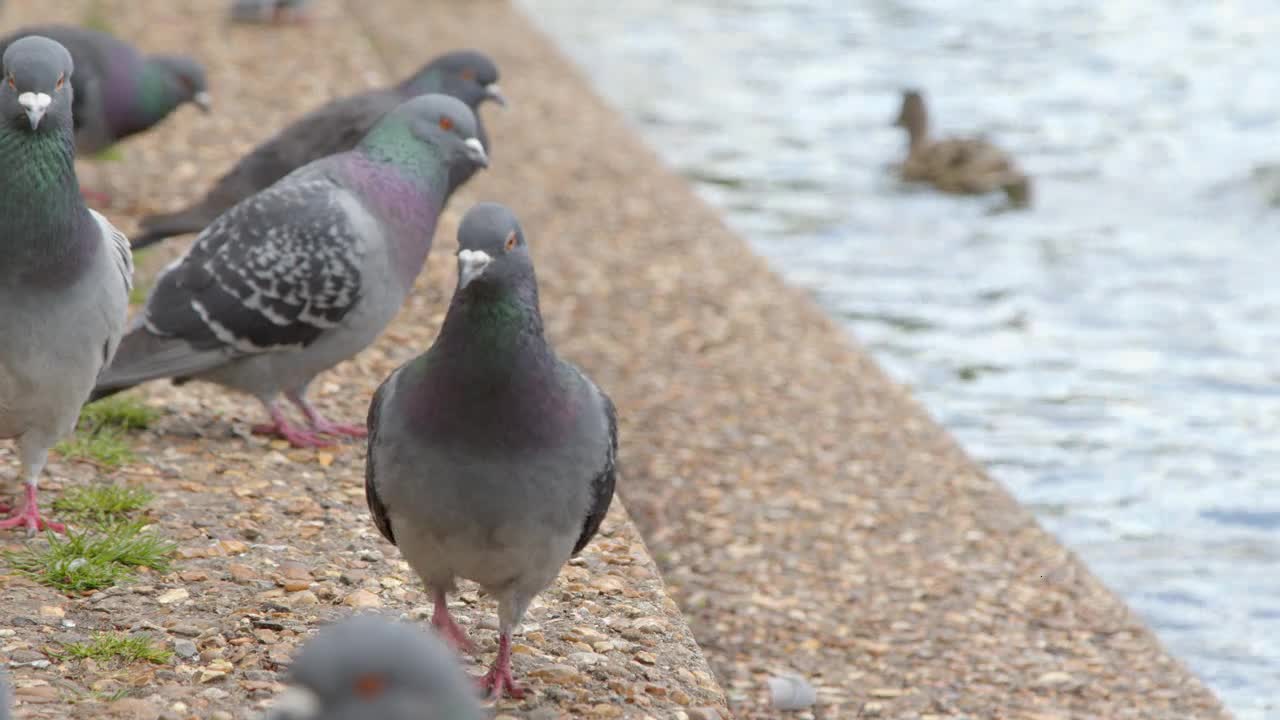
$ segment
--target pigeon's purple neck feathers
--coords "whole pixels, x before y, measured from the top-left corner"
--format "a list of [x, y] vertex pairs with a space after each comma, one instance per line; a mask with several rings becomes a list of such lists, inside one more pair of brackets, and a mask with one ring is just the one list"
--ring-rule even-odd
[[419, 428], [433, 443], [464, 446], [473, 443], [489, 446], [496, 442], [512, 450], [555, 444], [572, 426], [580, 410], [570, 389], [573, 371], [557, 359], [544, 338], [535, 285], [531, 277], [520, 283], [469, 287], [455, 293], [437, 341], [428, 352], [405, 366], [402, 387], [407, 390], [410, 414]]
[[146, 130], [165, 118], [186, 100], [170, 70], [159, 63], [143, 58], [130, 46], [107, 48], [105, 86], [102, 90], [104, 116], [114, 136], [120, 138]]
[[0, 123], [0, 176], [5, 177], [5, 189], [0, 194], [0, 258], [0, 275], [6, 267], [15, 271], [10, 276], [37, 286], [59, 286], [71, 279], [100, 245], [92, 242], [95, 222], [83, 204], [74, 166], [74, 146], [69, 122], [47, 115], [39, 133]]
[[433, 147], [421, 142], [362, 145], [359, 151], [344, 155], [343, 169], [347, 186], [359, 194], [383, 222], [388, 235], [402, 286], [407, 290], [420, 272], [430, 251], [438, 216], [444, 205], [448, 170], [444, 161]]

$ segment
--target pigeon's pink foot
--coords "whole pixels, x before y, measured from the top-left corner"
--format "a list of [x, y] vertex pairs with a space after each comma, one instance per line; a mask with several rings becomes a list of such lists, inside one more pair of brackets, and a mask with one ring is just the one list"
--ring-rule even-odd
[[322, 437], [318, 434], [294, 426], [288, 423], [267, 423], [253, 426], [251, 429], [254, 434], [265, 435], [273, 435], [288, 441], [294, 448], [314, 448], [327, 447], [333, 445], [332, 441]]
[[327, 435], [336, 435], [360, 438], [367, 437], [367, 428], [363, 425], [336, 423], [330, 421], [321, 415], [317, 409], [306, 398], [302, 391], [286, 392], [286, 397], [302, 411], [312, 431], [316, 433]]
[[437, 593], [435, 597], [434, 609], [431, 621], [432, 626], [459, 652], [473, 653], [475, 649], [474, 643], [470, 640], [466, 633], [453, 619], [448, 609], [444, 593]]
[[491, 700], [499, 700], [505, 695], [514, 699], [522, 699], [525, 695], [525, 691], [516, 684], [512, 676], [510, 664], [510, 638], [505, 635], [501, 635], [499, 641], [498, 655], [488, 673], [477, 680], [480, 687]]
[[29, 484], [26, 488], [26, 502], [22, 510], [8, 519], [0, 522], [0, 529], [8, 529], [26, 527], [29, 534], [45, 529], [49, 529], [59, 533], [65, 533], [65, 528], [63, 524], [45, 520], [41, 515], [38, 507], [35, 488]]
[[312, 429], [314, 432], [326, 435], [338, 435], [359, 438], [367, 437], [367, 429], [364, 425], [336, 423], [320, 418], [318, 422], [312, 425]]
[[111, 196], [104, 192], [82, 188], [81, 193], [84, 200], [90, 205], [99, 207], [109, 205], [111, 201]]

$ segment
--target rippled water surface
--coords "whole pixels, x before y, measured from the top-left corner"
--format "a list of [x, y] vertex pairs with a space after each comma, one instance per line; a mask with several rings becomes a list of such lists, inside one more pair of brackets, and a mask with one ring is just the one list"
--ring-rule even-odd
[[[962, 0], [624, 0], [524, 0], [526, 6], [673, 166], [697, 181], [700, 189], [791, 280], [810, 289], [984, 463], [1149, 620], [1169, 646], [1207, 680], [1242, 718], [1280, 717], [1272, 696], [1280, 684], [1280, 243], [1280, 215], [1253, 170], [1280, 157], [1280, 4], [1270, 0], [1077, 0], [1063, 3], [1011, 0], [995, 8]], [[888, 126], [904, 84], [925, 88], [941, 131], [981, 130], [1014, 151], [1038, 182], [1034, 212], [988, 215], [995, 199], [949, 198], [901, 187], [886, 170], [903, 151], [904, 138]]]

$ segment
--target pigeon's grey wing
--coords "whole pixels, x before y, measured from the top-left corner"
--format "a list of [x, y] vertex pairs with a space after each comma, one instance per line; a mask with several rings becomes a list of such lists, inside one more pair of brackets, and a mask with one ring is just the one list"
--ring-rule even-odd
[[396, 106], [398, 98], [388, 91], [371, 91], [331, 102], [305, 115], [257, 147], [242, 159], [214, 185], [203, 204], [223, 208], [228, 207], [256, 192], [268, 187], [294, 170], [318, 159], [350, 150], [355, 147], [381, 117]]
[[111, 255], [115, 268], [120, 274], [126, 294], [132, 290], [133, 284], [134, 265], [130, 245], [128, 238], [102, 215], [96, 211], [89, 209], [91, 215], [101, 230], [103, 241]]
[[377, 455], [375, 449], [378, 441], [382, 407], [388, 395], [392, 390], [388, 389], [400, 371], [396, 369], [376, 390], [371, 401], [367, 420], [368, 446], [366, 463], [365, 486], [367, 503], [374, 522], [379, 531], [394, 546], [396, 542], [386, 506], [378, 494], [376, 480], [377, 467], [375, 462]]
[[195, 351], [229, 348], [241, 355], [307, 346], [341, 321], [361, 299], [361, 263], [366, 243], [360, 232], [370, 218], [353, 219], [352, 211], [364, 212], [355, 199], [320, 172], [307, 172], [277, 184], [224, 213], [200, 235], [189, 254], [161, 275], [147, 303], [144, 322], [147, 330], [158, 336], [185, 340]]
[[587, 545], [597, 532], [607, 514], [615, 491], [617, 466], [618, 433], [615, 407], [610, 399], [596, 388], [600, 395], [608, 425], [609, 444], [602, 468], [593, 479], [591, 484], [592, 504], [585, 519], [582, 531], [571, 554], [576, 555]]

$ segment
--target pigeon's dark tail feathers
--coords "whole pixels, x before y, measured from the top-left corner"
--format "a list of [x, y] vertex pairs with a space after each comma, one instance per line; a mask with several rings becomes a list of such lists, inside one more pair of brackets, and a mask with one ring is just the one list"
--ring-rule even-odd
[[140, 318], [135, 321], [121, 342], [110, 365], [103, 369], [90, 396], [90, 402], [112, 395], [151, 380], [197, 375], [227, 361], [227, 355], [219, 350], [196, 350], [183, 340], [158, 336], [148, 331]]
[[198, 205], [176, 212], [147, 216], [140, 222], [140, 230], [131, 240], [132, 249], [136, 251], [162, 241], [173, 236], [200, 232], [213, 220], [202, 206]]

